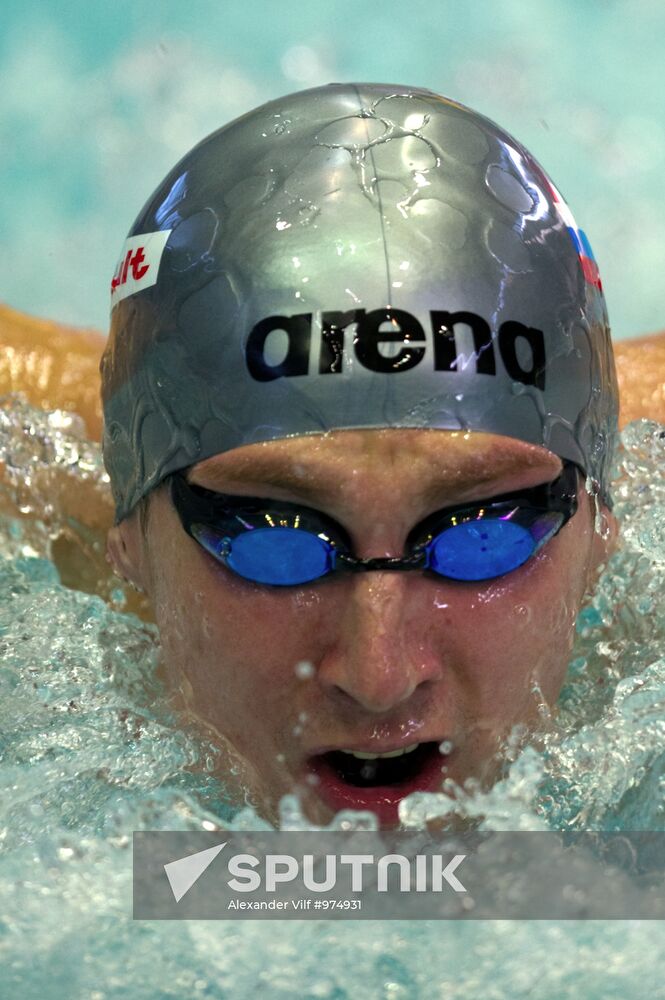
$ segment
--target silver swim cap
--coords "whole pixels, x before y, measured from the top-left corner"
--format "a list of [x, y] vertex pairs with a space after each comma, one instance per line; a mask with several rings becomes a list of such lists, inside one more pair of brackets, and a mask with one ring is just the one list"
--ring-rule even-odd
[[184, 157], [154, 193], [133, 226], [113, 278], [111, 335], [101, 364], [105, 421], [103, 449], [120, 520], [170, 473], [221, 452], [256, 442], [339, 429], [384, 427], [468, 429], [505, 435], [544, 447], [579, 464], [606, 494], [617, 421], [618, 395], [606, 308], [592, 250], [560, 194], [528, 151], [491, 121], [459, 104], [423, 89], [377, 84], [333, 84], [273, 100], [215, 132]]

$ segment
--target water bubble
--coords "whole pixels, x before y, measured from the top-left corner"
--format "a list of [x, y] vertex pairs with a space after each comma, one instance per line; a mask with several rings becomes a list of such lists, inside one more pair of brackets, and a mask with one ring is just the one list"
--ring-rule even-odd
[[117, 610], [121, 610], [126, 606], [127, 600], [124, 590], [120, 588], [116, 588], [110, 592], [110, 600], [113, 606]]
[[379, 829], [379, 825], [376, 815], [372, 812], [360, 810], [341, 810], [334, 818], [329, 825], [328, 829], [349, 832], [375, 831]]
[[300, 679], [308, 679], [314, 676], [315, 672], [314, 665], [309, 661], [299, 661], [295, 666], [294, 671], [296, 676]]
[[443, 755], [448, 755], [453, 751], [454, 747], [452, 741], [446, 739], [440, 743], [438, 748], [439, 752]]
[[487, 167], [485, 180], [487, 187], [501, 204], [516, 213], [526, 213], [532, 210], [534, 203], [533, 197], [524, 185], [523, 181], [498, 164], [491, 164]]
[[432, 792], [416, 792], [401, 800], [398, 807], [399, 822], [405, 829], [422, 830], [432, 820], [447, 816], [455, 804], [444, 794]]
[[305, 831], [311, 827], [303, 812], [299, 798], [296, 795], [290, 794], [282, 797], [279, 803], [279, 808], [280, 829], [286, 831]]

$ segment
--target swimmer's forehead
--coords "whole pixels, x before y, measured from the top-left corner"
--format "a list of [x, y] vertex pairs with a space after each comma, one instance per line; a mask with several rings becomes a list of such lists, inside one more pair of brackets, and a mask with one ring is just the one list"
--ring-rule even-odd
[[489, 495], [538, 484], [555, 478], [561, 468], [561, 459], [544, 448], [503, 436], [481, 433], [391, 428], [387, 429], [335, 431], [326, 434], [301, 436], [244, 446], [209, 458], [191, 468], [190, 479], [203, 486], [222, 492], [265, 492], [266, 487], [297, 491], [300, 496], [317, 496], [338, 491], [344, 484], [366, 480], [398, 481], [425, 496], [453, 492], [456, 498]]

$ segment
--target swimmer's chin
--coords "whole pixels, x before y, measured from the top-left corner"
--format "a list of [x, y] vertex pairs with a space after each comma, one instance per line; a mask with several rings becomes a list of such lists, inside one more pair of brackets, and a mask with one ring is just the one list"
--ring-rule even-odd
[[177, 726], [194, 737], [200, 749], [198, 757], [183, 769], [192, 772], [199, 772], [203, 770], [221, 783], [229, 794], [233, 804], [239, 808], [249, 807], [274, 826], [278, 814], [264, 803], [270, 803], [271, 797], [256, 767], [237, 749], [229, 738], [225, 736], [210, 722], [201, 718], [187, 703], [186, 693], [182, 687], [170, 693], [168, 703], [175, 716]]

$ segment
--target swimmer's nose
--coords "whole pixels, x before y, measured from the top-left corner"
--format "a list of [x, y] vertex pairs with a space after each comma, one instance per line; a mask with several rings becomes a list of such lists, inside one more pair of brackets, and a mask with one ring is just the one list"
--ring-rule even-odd
[[342, 692], [364, 709], [374, 713], [385, 712], [409, 700], [419, 687], [439, 678], [441, 674], [440, 662], [424, 638], [426, 631], [422, 618], [422, 608], [409, 590], [405, 574], [377, 572], [360, 576], [348, 582], [347, 599], [338, 612], [335, 640], [324, 656], [317, 672], [319, 680], [330, 692]]

